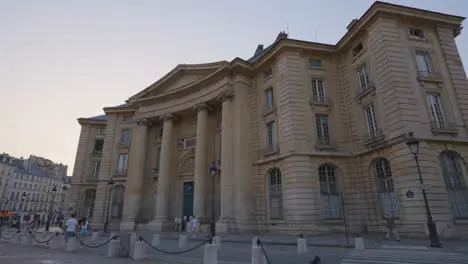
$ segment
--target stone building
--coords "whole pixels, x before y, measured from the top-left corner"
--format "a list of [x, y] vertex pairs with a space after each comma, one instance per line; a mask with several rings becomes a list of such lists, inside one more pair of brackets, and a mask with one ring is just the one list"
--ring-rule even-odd
[[[70, 182], [70, 177], [66, 177], [67, 166], [62, 164], [58, 164], [44, 158], [32, 155], [27, 159], [13, 157], [5, 153], [0, 154], [0, 210], [9, 211], [15, 213], [17, 218], [21, 220], [30, 221], [34, 217], [45, 220], [48, 213], [52, 212], [60, 214], [64, 209], [64, 196], [67, 192], [67, 188], [63, 188]], [[52, 193], [55, 186], [55, 194]]]
[[[221, 232], [247, 232], [251, 231], [296, 234], [300, 232], [340, 232], [347, 223], [353, 232], [383, 232], [386, 216], [397, 218], [401, 232], [412, 235], [424, 235], [426, 218], [420, 189], [426, 188], [431, 209], [440, 233], [446, 236], [468, 234], [467, 169], [468, 81], [454, 40], [461, 32], [462, 17], [379, 2], [375, 2], [362, 17], [349, 23], [347, 33], [334, 45], [291, 39], [282, 31], [270, 46], [258, 45], [253, 57], [247, 60], [239, 59], [203, 64], [179, 65], [166, 75], [119, 106], [104, 108], [105, 115], [78, 119], [81, 129], [72, 182], [72, 195], [75, 209], [80, 215], [92, 217], [92, 224], [98, 228], [106, 221], [107, 213], [112, 227], [124, 230], [138, 227], [160, 230], [171, 228], [174, 217], [196, 215], [207, 228], [214, 210], [217, 230]], [[425, 184], [420, 186], [415, 160], [405, 142], [410, 131], [419, 141], [419, 161]], [[214, 177], [209, 172], [211, 165], [219, 170]]]

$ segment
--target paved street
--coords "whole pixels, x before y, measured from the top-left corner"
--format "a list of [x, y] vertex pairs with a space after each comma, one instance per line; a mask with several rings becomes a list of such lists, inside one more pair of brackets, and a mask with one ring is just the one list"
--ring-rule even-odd
[[464, 252], [467, 254], [455, 253], [449, 253], [437, 250], [393, 250], [390, 249], [386, 250], [376, 250], [354, 251], [350, 252], [343, 260], [340, 264], [390, 264], [388, 263], [397, 264], [448, 264], [446, 263], [455, 264], [468, 264], [468, 252]]

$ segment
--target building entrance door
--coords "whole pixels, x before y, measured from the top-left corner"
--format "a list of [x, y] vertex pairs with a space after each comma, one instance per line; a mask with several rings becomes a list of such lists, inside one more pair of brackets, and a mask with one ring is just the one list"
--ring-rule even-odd
[[187, 217], [186, 218], [187, 221], [189, 217], [193, 215], [193, 210], [194, 190], [194, 182], [192, 181], [190, 182], [184, 182], [183, 185], [183, 217]]

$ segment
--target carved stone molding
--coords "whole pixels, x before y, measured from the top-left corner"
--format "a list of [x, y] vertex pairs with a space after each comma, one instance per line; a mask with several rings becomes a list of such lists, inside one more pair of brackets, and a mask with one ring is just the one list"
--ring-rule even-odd
[[172, 114], [162, 114], [164, 115], [160, 116], [160, 120], [165, 121], [171, 120], [175, 121], [177, 119], [176, 116], [175, 116]]
[[222, 103], [223, 102], [228, 100], [232, 100], [234, 96], [234, 93], [232, 89], [227, 89], [223, 91], [218, 97], [218, 101]]
[[210, 111], [211, 109], [211, 108], [208, 104], [204, 103], [201, 103], [197, 105], [194, 108], [194, 110], [197, 112], [204, 110]]

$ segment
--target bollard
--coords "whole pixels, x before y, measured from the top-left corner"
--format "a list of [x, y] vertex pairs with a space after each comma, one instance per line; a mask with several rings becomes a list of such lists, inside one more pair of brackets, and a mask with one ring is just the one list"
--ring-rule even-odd
[[355, 249], [360, 251], [365, 250], [364, 239], [365, 238], [360, 237], [356, 237], [355, 240]]
[[187, 241], [187, 236], [185, 235], [180, 235], [179, 237], [178, 244], [178, 248], [181, 249], [186, 247]]
[[302, 238], [298, 238], [297, 241], [297, 253], [301, 254], [303, 253], [307, 253], [307, 243], [306, 239]]
[[130, 233], [128, 232], [124, 232], [120, 234], [120, 239], [116, 241], [120, 241], [119, 252], [119, 257], [131, 257], [130, 250], [131, 246], [130, 245]]
[[137, 241], [137, 236], [135, 232], [132, 232], [130, 235], [130, 256], [133, 256], [133, 252], [135, 244]]
[[111, 240], [108, 245], [108, 257], [118, 257], [119, 255], [119, 253], [120, 241], [116, 239], [112, 240]]
[[30, 246], [28, 245], [32, 245], [32, 234], [30, 231], [28, 234], [24, 236], [23, 241], [23, 245]]
[[14, 237], [10, 240], [12, 241], [11, 243], [16, 245], [20, 244], [20, 235], [18, 234], [16, 234], [15, 237]]
[[94, 241], [98, 240], [99, 236], [99, 232], [93, 232], [92, 235], [92, 241]]
[[154, 234], [153, 237], [152, 241], [152, 245], [153, 247], [157, 247], [160, 243], [160, 235], [158, 234]]
[[117, 237], [118, 236], [116, 232], [111, 232], [109, 238], [113, 237]]
[[146, 258], [146, 247], [142, 241], [138, 241], [134, 244], [134, 247], [133, 251], [132, 258], [134, 261], [142, 260]]
[[205, 244], [204, 251], [203, 264], [218, 264], [218, 249], [217, 245], [213, 244], [207, 244], [206, 246]]
[[69, 238], [67, 243], [66, 244], [65, 250], [68, 252], [72, 252], [76, 250], [77, 248], [77, 242], [76, 238]]
[[266, 264], [266, 260], [264, 255], [263, 252], [262, 248], [259, 246], [255, 245], [253, 246], [252, 247], [251, 264]]
[[58, 236], [53, 236], [55, 237], [51, 239], [48, 243], [49, 249], [58, 249], [62, 247], [62, 237]]
[[221, 243], [220, 236], [214, 236], [212, 240], [213, 245], [217, 246], [218, 249], [222, 248], [221, 247]]

